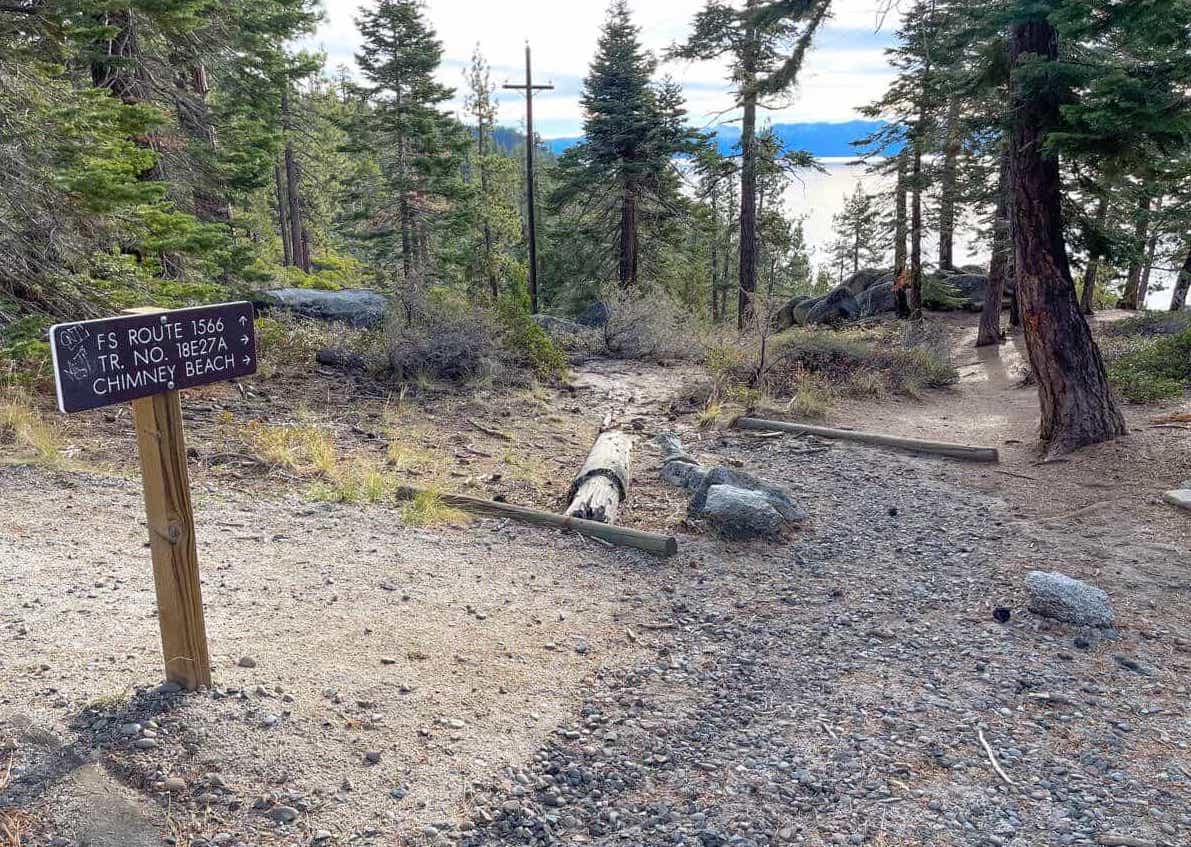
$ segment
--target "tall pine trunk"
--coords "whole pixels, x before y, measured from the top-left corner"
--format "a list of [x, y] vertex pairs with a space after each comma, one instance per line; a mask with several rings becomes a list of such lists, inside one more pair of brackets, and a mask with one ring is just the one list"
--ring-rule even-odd
[[954, 269], [954, 239], [958, 185], [958, 160], [961, 147], [960, 114], [960, 100], [953, 96], [949, 104], [946, 142], [942, 166], [939, 205], [939, 249], [938, 258], [940, 271]]
[[1179, 275], [1174, 288], [1170, 310], [1175, 312], [1185, 310], [1189, 291], [1191, 288], [1191, 250], [1188, 255]]
[[289, 225], [288, 206], [284, 177], [281, 162], [277, 161], [274, 166], [276, 190], [276, 199], [279, 229], [282, 241], [283, 255], [283, 265], [288, 267], [293, 265], [292, 233]]
[[398, 85], [396, 93], [396, 102], [397, 116], [396, 133], [398, 161], [398, 207], [401, 231], [401, 256], [403, 281], [408, 283], [413, 276], [414, 248], [412, 233], [411, 210], [408, 187], [409, 183], [409, 171], [407, 159], [407, 147], [403, 109], [403, 93]]
[[499, 298], [499, 288], [493, 260], [493, 245], [491, 229], [489, 218], [489, 190], [488, 175], [486, 165], [486, 131], [484, 123], [481, 118], [477, 123], [477, 135], [478, 167], [480, 178], [482, 227], [485, 271], [488, 279], [490, 294], [494, 304]]
[[[1085, 271], [1080, 302], [1081, 309], [1085, 315], [1094, 315], [1095, 293], [1095, 286], [1101, 257], [1098, 250], [1094, 249], [1089, 252], [1088, 264]], [[1107, 191], [1099, 200], [1096, 216], [1097, 231], [1102, 231], [1106, 223], [1109, 209], [1108, 195]]]
[[909, 318], [910, 311], [906, 287], [908, 283], [907, 263], [908, 211], [908, 177], [907, 148], [903, 149], [898, 155], [895, 194], [894, 292], [897, 313], [900, 318]]
[[999, 175], [996, 207], [993, 224], [994, 229], [993, 244], [988, 277], [978, 333], [975, 346], [979, 347], [1000, 344], [1004, 339], [1001, 329], [1001, 318], [1003, 306], [1003, 296], [1009, 275], [1011, 242], [1008, 215], [1008, 178], [1009, 162], [1007, 153], [1002, 151]]
[[[1144, 258], [1138, 290], [1138, 300], [1139, 308], [1145, 309], [1149, 291], [1149, 285], [1158, 241], [1161, 233], [1158, 226], [1151, 222], [1149, 226], [1149, 237], [1146, 245]], [[1154, 213], [1161, 212], [1162, 198], [1158, 197], [1154, 204]]]
[[635, 186], [627, 186], [623, 192], [619, 241], [619, 281], [621, 288], [627, 289], [635, 286], [637, 282], [638, 266], [638, 207]]
[[922, 299], [923, 279], [922, 256], [923, 220], [922, 209], [922, 183], [923, 179], [922, 164], [922, 115], [920, 115], [920, 124], [914, 135], [910, 191], [911, 207], [910, 238], [910, 274], [908, 290], [908, 306], [911, 320], [919, 320], [922, 316]]
[[[756, 287], [757, 249], [757, 227], [756, 198], [757, 186], [756, 137], [757, 95], [756, 91], [758, 36], [756, 25], [750, 21], [745, 30], [741, 64], [743, 103], [741, 147], [742, 152], [739, 263], [738, 329], [743, 329], [752, 309], [752, 300]], [[747, 9], [751, 12], [757, 5], [757, 0], [748, 0]]]
[[196, 143], [206, 155], [194, 189], [194, 204], [195, 216], [200, 220], [217, 223], [231, 223], [231, 207], [227, 197], [222, 191], [222, 184], [212, 167], [212, 160], [217, 148], [217, 137], [206, 99], [210, 89], [206, 67], [201, 62], [190, 67], [178, 68], [175, 72], [175, 88], [174, 99], [180, 125], [187, 137]]
[[1140, 198], [1135, 222], [1134, 239], [1138, 251], [1130, 262], [1125, 287], [1121, 297], [1118, 302], [1118, 308], [1130, 310], [1136, 310], [1141, 307], [1139, 301], [1140, 283], [1149, 223], [1149, 212], [1152, 200], [1148, 193]]
[[718, 182], [713, 185], [710, 197], [711, 204], [712, 226], [710, 245], [710, 297], [711, 317], [713, 322], [718, 323], [720, 320], [718, 292], [719, 286], [719, 240], [720, 236], [719, 219], [719, 188]]
[[300, 177], [292, 141], [287, 141], [284, 152], [288, 203], [288, 218], [290, 229], [291, 248], [294, 265], [309, 273], [310, 269], [309, 255], [303, 225], [303, 219], [300, 189]]
[[[1011, 98], [1010, 170], [1012, 231], [1015, 244], [1017, 285], [1029, 358], [1038, 386], [1041, 411], [1040, 437], [1052, 457], [1091, 444], [1111, 440], [1125, 433], [1127, 428], [1109, 387], [1104, 365], [1087, 323], [1078, 306], [1064, 241], [1058, 157], [1044, 154], [1045, 134], [1058, 123], [1060, 101], [1055, 92], [1037, 86], [1044, 73], [1033, 70], [1026, 85], [1015, 75]], [[1012, 23], [1010, 35], [1011, 66], [1018, 71], [1028, 63], [1058, 61], [1057, 33], [1045, 17], [1036, 17]]]

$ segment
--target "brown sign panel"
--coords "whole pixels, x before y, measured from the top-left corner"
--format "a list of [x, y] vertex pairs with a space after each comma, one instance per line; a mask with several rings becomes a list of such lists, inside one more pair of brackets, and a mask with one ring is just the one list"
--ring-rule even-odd
[[252, 305], [247, 302], [232, 303], [55, 325], [51, 330], [50, 339], [60, 409], [64, 412], [76, 412], [125, 402], [171, 390], [193, 387], [256, 373], [256, 352]]

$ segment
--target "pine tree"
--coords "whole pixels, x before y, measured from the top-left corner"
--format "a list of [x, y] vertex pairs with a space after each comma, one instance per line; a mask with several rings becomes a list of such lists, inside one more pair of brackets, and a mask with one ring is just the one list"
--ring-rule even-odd
[[374, 8], [363, 7], [356, 22], [364, 41], [355, 61], [371, 85], [367, 90], [373, 108], [365, 113], [379, 139], [391, 145], [387, 155], [381, 158], [383, 173], [397, 200], [402, 280], [410, 285], [425, 255], [423, 234], [425, 222], [434, 207], [431, 182], [443, 175], [435, 144], [450, 133], [449, 118], [437, 108], [454, 93], [437, 82], [433, 76], [442, 61], [442, 46], [425, 17], [424, 4], [418, 0], [380, 0]]
[[766, 95], [785, 93], [794, 85], [804, 57], [818, 29], [828, 14], [831, 0], [779, 0], [772, 2], [745, 0], [742, 9], [722, 0], [708, 0], [707, 5], [695, 16], [692, 33], [685, 44], [673, 46], [668, 55], [672, 58], [707, 61], [731, 56], [731, 79], [742, 114], [742, 129], [740, 145], [741, 181], [739, 226], [738, 327], [743, 329], [749, 314], [751, 299], [757, 287], [758, 239], [757, 190], [758, 166], [757, 129], [757, 110], [768, 106]]
[[583, 207], [585, 217], [595, 217], [600, 228], [610, 229], [617, 262], [616, 278], [624, 289], [637, 285], [641, 263], [641, 230], [644, 222], [658, 224], [675, 217], [680, 208], [677, 174], [673, 164], [674, 155], [695, 150], [696, 135], [685, 124], [685, 112], [680, 87], [668, 80], [656, 85], [651, 79], [657, 60], [641, 46], [638, 28], [632, 23], [626, 0], [613, 0], [580, 98], [584, 113], [584, 141], [567, 151], [560, 160], [560, 184], [550, 200], [555, 209]]
[[880, 246], [878, 213], [872, 198], [858, 182], [851, 197], [845, 197], [841, 211], [833, 216], [833, 226], [841, 252], [843, 263], [852, 274], [864, 267], [876, 266], [884, 260], [885, 252]]

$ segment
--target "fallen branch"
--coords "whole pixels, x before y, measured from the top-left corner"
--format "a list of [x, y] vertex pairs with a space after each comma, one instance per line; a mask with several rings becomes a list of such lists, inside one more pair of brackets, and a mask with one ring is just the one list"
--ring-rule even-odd
[[487, 435], [506, 441], [514, 441], [513, 436], [508, 433], [486, 426], [472, 419], [468, 419], [467, 423], [479, 431]]
[[[452, 494], [439, 494], [441, 501], [445, 504], [471, 513], [510, 518], [530, 524], [570, 530], [619, 546], [630, 547], [663, 556], [674, 555], [677, 551], [677, 540], [672, 537], [624, 527], [618, 527], [575, 517], [559, 515], [526, 507]], [[396, 496], [399, 501], [411, 499], [419, 493], [417, 488], [403, 487], [398, 489]]]
[[734, 420], [733, 427], [749, 430], [770, 430], [798, 434], [810, 434], [825, 438], [844, 440], [889, 447], [915, 452], [942, 455], [964, 460], [984, 462], [999, 462], [998, 449], [916, 439], [860, 431], [837, 429], [805, 424], [743, 417]]
[[978, 739], [983, 747], [992, 766], [997, 775], [1009, 786], [1014, 786], [1013, 782], [1006, 774], [997, 761], [995, 753], [987, 741], [981, 729], [977, 728]]

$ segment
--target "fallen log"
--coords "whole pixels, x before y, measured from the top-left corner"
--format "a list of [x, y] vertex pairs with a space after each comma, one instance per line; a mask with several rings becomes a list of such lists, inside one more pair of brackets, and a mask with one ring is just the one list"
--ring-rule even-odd
[[620, 503], [627, 498], [629, 485], [631, 437], [620, 431], [610, 431], [599, 435], [585, 463], [573, 482], [570, 493], [570, 504], [564, 514], [608, 524], [614, 523]]
[[964, 460], [982, 462], [999, 462], [998, 449], [916, 439], [860, 431], [837, 429], [806, 424], [742, 417], [733, 422], [735, 427], [748, 430], [771, 430], [799, 434], [810, 434], [829, 439], [846, 440], [895, 448], [915, 452], [942, 455]]
[[[471, 513], [508, 518], [531, 524], [561, 529], [569, 529], [616, 545], [638, 549], [661, 556], [670, 556], [678, 551], [677, 541], [674, 537], [623, 527], [618, 527], [570, 516], [559, 515], [526, 507], [452, 494], [440, 494], [442, 503]], [[416, 496], [419, 490], [411, 487], [400, 487], [396, 494], [397, 500], [408, 500]]]

